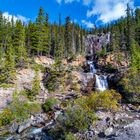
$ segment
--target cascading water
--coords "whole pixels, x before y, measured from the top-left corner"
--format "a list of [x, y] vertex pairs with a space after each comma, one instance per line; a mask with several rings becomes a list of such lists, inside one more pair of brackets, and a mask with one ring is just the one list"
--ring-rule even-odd
[[95, 87], [97, 91], [102, 91], [100, 92], [107, 90], [108, 88], [107, 76], [101, 75], [97, 75], [96, 73], [96, 69], [93, 62], [91, 61], [86, 62], [89, 64], [90, 68], [90, 74], [91, 72], [94, 76], [95, 75], [96, 80]]
[[90, 67], [90, 73], [95, 74], [96, 72], [96, 70], [93, 62], [92, 61], [88, 61], [88, 63]]
[[103, 76], [103, 75], [100, 76], [95, 74], [96, 79], [96, 83], [95, 86], [96, 90], [101, 91], [101, 92], [107, 90], [108, 88], [107, 76]]

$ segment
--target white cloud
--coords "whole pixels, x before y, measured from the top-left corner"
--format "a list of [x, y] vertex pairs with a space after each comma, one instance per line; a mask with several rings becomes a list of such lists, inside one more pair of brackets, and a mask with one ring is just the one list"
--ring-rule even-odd
[[4, 17], [9, 20], [13, 19], [12, 18], [12, 15], [13, 17], [14, 21], [19, 20], [20, 20], [25, 23], [27, 23], [30, 19], [25, 17], [21, 15], [13, 15], [9, 14], [8, 12], [4, 12], [3, 14], [3, 18]]
[[66, 3], [71, 3], [75, 1], [75, 2], [79, 2], [80, 0], [56, 0], [58, 4], [59, 3], [60, 4], [64, 1], [64, 3], [68, 4]]
[[94, 28], [96, 26], [90, 21], [82, 20], [82, 23], [88, 28]]
[[116, 20], [123, 16], [123, 18], [126, 14], [127, 3], [129, 3], [132, 8], [134, 8], [134, 1], [132, 0], [83, 0], [90, 3], [89, 4], [93, 3], [92, 4], [92, 9], [87, 11], [87, 17], [98, 16], [98, 17], [97, 21], [98, 20], [102, 21], [103, 23], [107, 23], [111, 21]]

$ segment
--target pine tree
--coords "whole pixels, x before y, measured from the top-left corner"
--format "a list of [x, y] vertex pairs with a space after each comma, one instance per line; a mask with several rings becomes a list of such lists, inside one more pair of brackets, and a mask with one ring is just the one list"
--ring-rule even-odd
[[72, 50], [72, 37], [71, 28], [71, 24], [70, 17], [66, 17], [65, 31], [65, 56], [67, 57], [71, 57], [73, 55]]
[[136, 26], [136, 37], [135, 35], [136, 40], [139, 44], [140, 46], [140, 9], [137, 8], [135, 12]]
[[[39, 11], [39, 13], [37, 19], [37, 29], [38, 27], [37, 35], [38, 39], [37, 52], [38, 55], [49, 54], [50, 49], [49, 42], [50, 44], [49, 40], [50, 42], [49, 37], [49, 27], [45, 25], [48, 24], [48, 23], [45, 22], [45, 21], [44, 11], [42, 7], [41, 7]], [[48, 22], [48, 19], [46, 19], [47, 22]]]
[[132, 32], [132, 21], [131, 10], [129, 4], [127, 4], [126, 15], [127, 13], [127, 35], [126, 33], [127, 39], [127, 51], [130, 51], [131, 47], [132, 39], [133, 39]]
[[14, 45], [16, 52], [16, 61], [17, 65], [21, 67], [25, 66], [25, 65], [27, 61], [27, 52], [25, 44], [25, 30], [24, 26], [23, 26], [21, 21], [19, 20], [17, 20], [16, 23], [15, 28], [14, 41]]
[[61, 24], [61, 16], [59, 13], [59, 23], [57, 31], [56, 39], [55, 39], [57, 43], [56, 46], [55, 59], [57, 59], [57, 61], [60, 61], [63, 57], [64, 53], [63, 55], [64, 51], [64, 50], [63, 46], [64, 48], [63, 40], [63, 36]]

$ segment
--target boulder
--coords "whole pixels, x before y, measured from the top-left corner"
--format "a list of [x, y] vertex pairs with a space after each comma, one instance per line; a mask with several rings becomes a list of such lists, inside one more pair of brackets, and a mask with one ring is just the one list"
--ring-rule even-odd
[[104, 132], [105, 136], [109, 136], [113, 134], [113, 129], [114, 128], [111, 127], [107, 128]]
[[33, 120], [29, 119], [23, 123], [19, 125], [17, 132], [20, 133], [22, 132], [31, 126], [32, 122], [32, 121]]
[[16, 133], [18, 129], [19, 126], [15, 121], [10, 128], [9, 131], [11, 133]]

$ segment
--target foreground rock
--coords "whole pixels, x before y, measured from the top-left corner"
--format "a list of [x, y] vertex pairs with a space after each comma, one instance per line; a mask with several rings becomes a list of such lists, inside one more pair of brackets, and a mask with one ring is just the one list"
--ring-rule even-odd
[[75, 134], [80, 140], [95, 140], [93, 139], [102, 140], [139, 140], [140, 138], [140, 114], [136, 109], [133, 113], [129, 108], [129, 107], [124, 106], [125, 110], [118, 111], [117, 113], [105, 112], [99, 111], [98, 110], [97, 115], [99, 119], [95, 124], [95, 125], [89, 127], [88, 131], [87, 131], [83, 133], [79, 133]]

